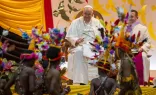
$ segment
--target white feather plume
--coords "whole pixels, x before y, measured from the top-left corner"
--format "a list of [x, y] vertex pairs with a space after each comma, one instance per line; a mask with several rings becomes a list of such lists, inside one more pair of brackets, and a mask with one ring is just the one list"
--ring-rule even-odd
[[124, 14], [124, 9], [121, 7], [117, 7], [117, 10], [118, 14]]
[[9, 32], [8, 30], [3, 30], [3, 31], [2, 35], [5, 36], [6, 36], [10, 33]]

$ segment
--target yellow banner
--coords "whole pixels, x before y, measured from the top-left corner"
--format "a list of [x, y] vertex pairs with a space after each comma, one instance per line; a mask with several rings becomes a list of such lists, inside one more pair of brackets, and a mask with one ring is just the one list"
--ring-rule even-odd
[[13, 33], [20, 35], [21, 37], [21, 32], [17, 29], [20, 28], [21, 28], [27, 32], [28, 32], [28, 35], [31, 31], [32, 27], [37, 26], [44, 26], [44, 31], [46, 26], [45, 27], [44, 14], [44, 0], [0, 0], [0, 26], [6, 29], [10, 29], [10, 31], [15, 32]]

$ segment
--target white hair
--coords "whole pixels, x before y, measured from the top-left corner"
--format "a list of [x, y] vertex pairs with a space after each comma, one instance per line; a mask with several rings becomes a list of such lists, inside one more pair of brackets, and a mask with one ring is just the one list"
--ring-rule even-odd
[[86, 5], [86, 6], [83, 7], [85, 8], [89, 8], [93, 9], [94, 8], [90, 5]]

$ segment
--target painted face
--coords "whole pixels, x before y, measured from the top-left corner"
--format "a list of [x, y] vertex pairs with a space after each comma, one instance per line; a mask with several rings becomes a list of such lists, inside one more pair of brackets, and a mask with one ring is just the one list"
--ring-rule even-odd
[[93, 15], [93, 10], [90, 8], [86, 8], [88, 9], [84, 9], [83, 14], [84, 21], [87, 23], [90, 22], [91, 19]]
[[130, 19], [129, 20], [129, 24], [134, 24], [132, 23], [137, 22], [135, 21], [139, 18], [137, 17], [135, 12], [131, 12]]

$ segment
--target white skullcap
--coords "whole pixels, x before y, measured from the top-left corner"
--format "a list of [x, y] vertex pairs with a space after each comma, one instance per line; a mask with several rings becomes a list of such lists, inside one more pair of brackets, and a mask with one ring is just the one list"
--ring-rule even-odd
[[93, 9], [94, 8], [90, 5], [87, 5], [83, 8], [89, 8]]

